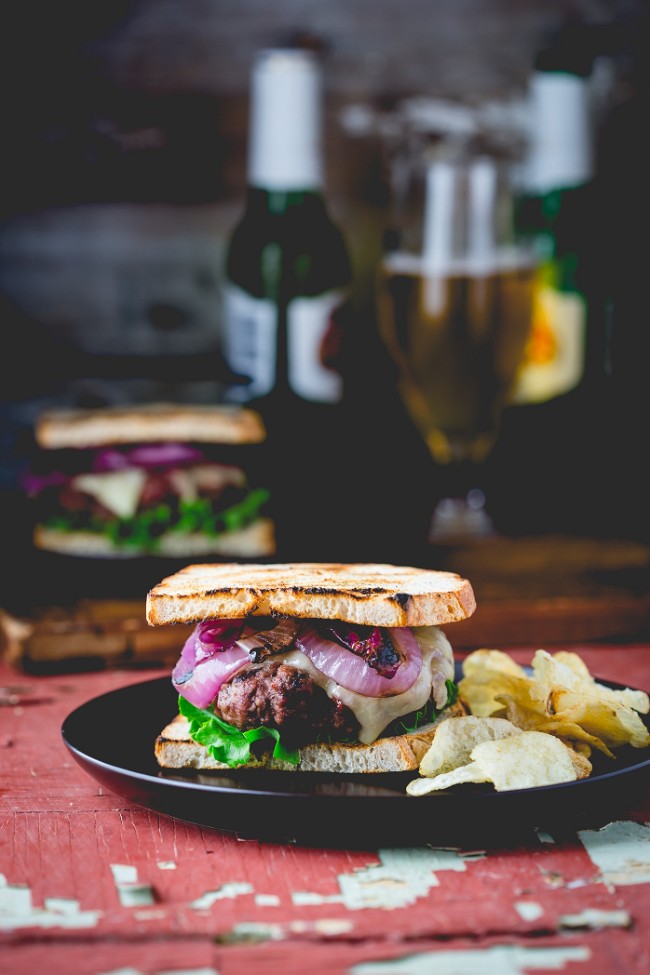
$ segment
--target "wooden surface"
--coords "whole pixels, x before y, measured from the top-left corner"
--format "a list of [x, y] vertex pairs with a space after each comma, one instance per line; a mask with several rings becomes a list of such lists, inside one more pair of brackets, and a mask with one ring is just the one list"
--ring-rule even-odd
[[[471, 580], [477, 599], [477, 610], [469, 620], [454, 624], [449, 636], [456, 648], [528, 646], [548, 647], [582, 641], [650, 642], [650, 545], [641, 542], [558, 535], [514, 538], [496, 537], [463, 544], [430, 547], [415, 564], [456, 572]], [[89, 565], [85, 559], [77, 566], [33, 563], [33, 571], [23, 573], [23, 589], [30, 593], [28, 579], [35, 580], [34, 592], [56, 603], [16, 608], [11, 600], [0, 607], [0, 656], [15, 667], [33, 673], [76, 671], [92, 668], [132, 668], [174, 665], [183, 632], [187, 637], [192, 627], [150, 627], [146, 624], [144, 596], [116, 598], [115, 564]], [[151, 568], [149, 577], [134, 570], [129, 590], [141, 593], [174, 569]], [[68, 580], [66, 602], [51, 587], [58, 574]], [[95, 589], [104, 595], [83, 598], [84, 581], [93, 574]]]
[[546, 647], [569, 642], [650, 640], [650, 545], [636, 541], [549, 534], [516, 538], [498, 537], [438, 549], [432, 556], [436, 566], [460, 573], [471, 580], [477, 599], [477, 610], [470, 619], [454, 626], [451, 637], [456, 647], [531, 645]]
[[[0, 972], [4, 975], [46, 972], [50, 975], [96, 975], [100, 973], [218, 975], [253, 972], [370, 975], [474, 975], [561, 971], [571, 975], [647, 975], [650, 963], [650, 797], [603, 830], [553, 837], [536, 833], [497, 849], [436, 850], [434, 822], [430, 847], [349, 850], [265, 843], [173, 820], [127, 802], [101, 788], [72, 760], [60, 737], [60, 724], [71, 710], [99, 693], [160, 675], [162, 671], [111, 671], [32, 677], [0, 663]], [[650, 690], [650, 643], [626, 645], [573, 645], [596, 675]], [[530, 661], [534, 647], [512, 651], [522, 663]], [[402, 835], [409, 823], [396, 823]]]

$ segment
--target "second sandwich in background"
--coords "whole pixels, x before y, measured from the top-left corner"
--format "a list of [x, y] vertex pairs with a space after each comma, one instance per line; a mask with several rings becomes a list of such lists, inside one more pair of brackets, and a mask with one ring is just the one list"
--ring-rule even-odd
[[35, 431], [36, 445], [41, 448], [24, 480], [25, 489], [35, 503], [34, 546], [39, 549], [85, 557], [118, 558], [143, 556], [190, 557], [211, 555], [246, 558], [274, 555], [276, 546], [274, 521], [267, 515], [268, 489], [248, 483], [250, 478], [242, 463], [242, 447], [264, 442], [267, 432], [257, 412], [239, 407], [153, 403], [143, 405], [48, 411], [39, 417]]

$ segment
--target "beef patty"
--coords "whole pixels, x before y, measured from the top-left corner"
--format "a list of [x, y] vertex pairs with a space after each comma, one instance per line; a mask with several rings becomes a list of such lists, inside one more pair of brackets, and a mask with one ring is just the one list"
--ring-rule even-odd
[[330, 699], [306, 672], [277, 659], [268, 659], [262, 662], [249, 664], [221, 687], [215, 705], [216, 712], [226, 721], [242, 730], [262, 726], [273, 727], [283, 732], [283, 738], [296, 745], [321, 739], [340, 740], [358, 738], [359, 724], [352, 711], [340, 702]]

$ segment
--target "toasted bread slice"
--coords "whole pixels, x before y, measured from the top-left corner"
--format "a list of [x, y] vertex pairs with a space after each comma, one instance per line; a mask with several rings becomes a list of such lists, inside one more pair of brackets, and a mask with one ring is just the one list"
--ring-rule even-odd
[[334, 619], [360, 624], [395, 627], [445, 624], [465, 619], [474, 612], [476, 605], [471, 583], [457, 574], [404, 566], [376, 564], [302, 563], [240, 565], [235, 563], [191, 565], [163, 580], [148, 593], [146, 615], [150, 625], [199, 621], [212, 618], [240, 618], [250, 615], [281, 615], [300, 618]]
[[171, 403], [151, 403], [126, 406], [89, 409], [52, 410], [43, 413], [36, 421], [35, 432], [37, 443], [46, 449], [87, 448], [116, 444], [166, 442], [172, 441], [185, 442], [231, 444], [258, 443], [265, 441], [266, 432], [262, 419], [254, 410], [236, 406], [216, 405], [183, 405]]
[[[417, 770], [423, 756], [428, 749], [441, 722], [449, 717], [464, 714], [464, 709], [459, 702], [443, 711], [435, 721], [411, 733], [378, 739], [370, 745], [337, 743], [316, 743], [300, 748], [300, 761], [298, 766], [270, 757], [270, 753], [262, 754], [243, 767], [247, 768], [260, 767], [276, 770], [308, 771], [342, 773], [366, 773], [397, 772]], [[155, 741], [155, 755], [160, 767], [178, 769], [223, 770], [230, 767], [213, 759], [205, 746], [196, 743], [189, 737], [189, 726], [186, 718], [179, 715], [166, 726]]]
[[153, 551], [130, 546], [116, 546], [107, 536], [92, 532], [76, 531], [62, 531], [36, 525], [33, 535], [34, 545], [38, 548], [64, 554], [94, 558], [132, 558], [144, 556], [175, 558], [195, 558], [199, 556], [224, 556], [230, 558], [257, 558], [274, 554], [276, 547], [274, 522], [268, 518], [261, 518], [242, 529], [225, 533], [214, 537], [197, 533], [170, 532], [160, 536]]

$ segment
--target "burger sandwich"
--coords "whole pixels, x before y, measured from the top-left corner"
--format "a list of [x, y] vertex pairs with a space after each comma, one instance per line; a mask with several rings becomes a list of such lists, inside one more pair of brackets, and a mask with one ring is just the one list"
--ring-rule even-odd
[[274, 521], [265, 514], [269, 493], [264, 487], [251, 486], [242, 458], [249, 446], [263, 443], [267, 433], [257, 412], [239, 407], [155, 403], [143, 405], [89, 409], [52, 410], [39, 416], [35, 428], [36, 451], [32, 466], [23, 478], [25, 490], [34, 503], [34, 546], [39, 549], [88, 557], [128, 557], [148, 555], [187, 558], [216, 555], [234, 558], [258, 558], [275, 553]]
[[164, 768], [218, 769], [265, 766], [274, 769], [335, 772], [396, 772], [416, 769], [444, 717], [464, 713], [457, 699], [451, 643], [440, 627], [470, 617], [476, 605], [471, 583], [454, 573], [382, 564], [289, 563], [285, 564], [193, 564], [161, 581], [147, 595], [147, 622], [152, 625], [196, 623], [170, 676], [178, 694], [179, 712], [161, 732], [154, 745], [157, 762]]

